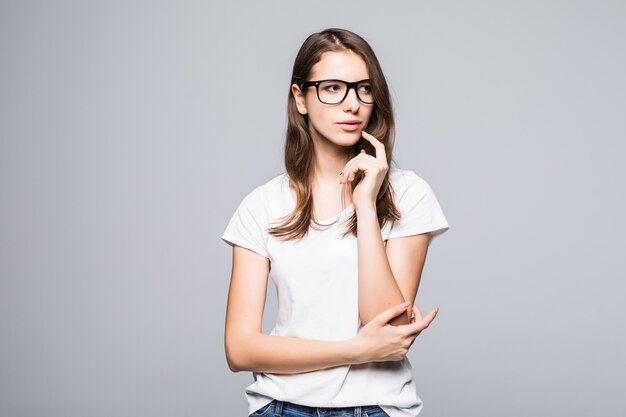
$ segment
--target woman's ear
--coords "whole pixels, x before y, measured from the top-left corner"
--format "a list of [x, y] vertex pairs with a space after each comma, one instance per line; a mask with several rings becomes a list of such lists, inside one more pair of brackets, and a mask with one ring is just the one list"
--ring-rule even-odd
[[304, 102], [304, 97], [299, 87], [294, 83], [291, 87], [292, 94], [293, 94], [295, 99], [296, 105], [298, 112], [302, 115], [306, 115], [308, 112], [306, 108], [306, 106]]

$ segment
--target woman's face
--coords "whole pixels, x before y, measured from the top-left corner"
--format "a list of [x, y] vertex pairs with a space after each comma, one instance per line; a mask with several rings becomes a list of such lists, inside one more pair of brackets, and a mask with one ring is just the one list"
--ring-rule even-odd
[[[358, 99], [354, 88], [350, 89], [347, 96], [341, 103], [332, 105], [322, 103], [318, 99], [315, 86], [308, 87], [301, 91], [297, 84], [292, 84], [292, 92], [296, 100], [297, 108], [300, 114], [308, 114], [309, 126], [309, 132], [315, 139], [329, 141], [340, 146], [353, 146], [361, 137], [361, 132], [367, 125], [373, 109], [374, 104], [365, 104]], [[350, 50], [346, 52], [326, 52], [321, 55], [321, 59], [313, 66], [308, 80], [336, 79], [351, 82], [358, 81], [369, 78], [368, 70], [364, 60], [358, 55]], [[355, 120], [359, 122], [357, 127], [344, 124], [342, 122]]]

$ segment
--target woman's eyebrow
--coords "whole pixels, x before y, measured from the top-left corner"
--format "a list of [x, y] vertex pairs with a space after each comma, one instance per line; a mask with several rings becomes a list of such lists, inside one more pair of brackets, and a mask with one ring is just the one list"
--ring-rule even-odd
[[369, 77], [361, 78], [357, 78], [351, 81], [352, 80], [347, 80], [343, 78], [335, 77], [310, 77], [310, 80], [334, 80], [350, 82], [355, 82], [364, 80], [368, 80], [370, 79]]

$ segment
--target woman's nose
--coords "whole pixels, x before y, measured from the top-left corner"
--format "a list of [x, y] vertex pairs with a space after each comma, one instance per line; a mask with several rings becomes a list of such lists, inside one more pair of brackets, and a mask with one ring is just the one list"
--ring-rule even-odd
[[359, 105], [360, 105], [359, 100], [356, 93], [356, 89], [352, 88], [350, 88], [343, 102], [344, 109], [351, 109], [353, 110], [358, 109]]

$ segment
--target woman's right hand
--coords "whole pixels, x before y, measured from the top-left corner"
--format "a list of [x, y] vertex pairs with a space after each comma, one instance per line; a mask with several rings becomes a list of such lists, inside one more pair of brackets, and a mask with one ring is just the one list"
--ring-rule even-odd
[[414, 316], [409, 324], [396, 326], [388, 324], [390, 320], [401, 314], [406, 314], [406, 308], [399, 304], [380, 313], [359, 330], [358, 334], [353, 338], [358, 347], [357, 363], [389, 361], [398, 361], [403, 359], [416, 338], [433, 320], [438, 312], [438, 308], [433, 309], [428, 315], [422, 317], [420, 310], [415, 304], [412, 308]]

